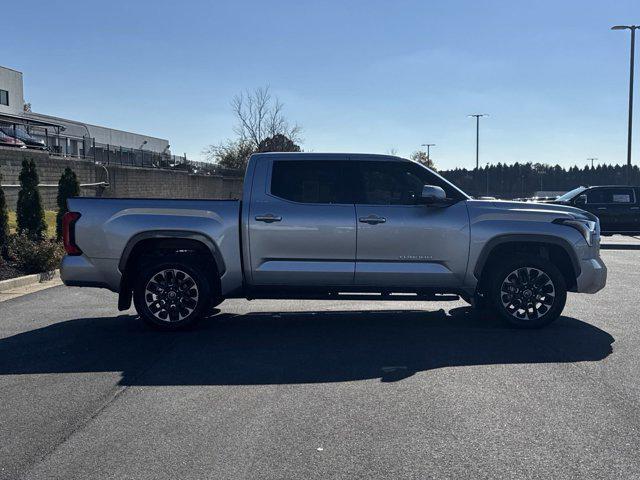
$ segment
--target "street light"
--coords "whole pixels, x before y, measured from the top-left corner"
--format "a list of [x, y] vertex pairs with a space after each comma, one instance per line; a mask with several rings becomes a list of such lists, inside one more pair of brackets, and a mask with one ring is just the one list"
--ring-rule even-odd
[[427, 147], [427, 161], [431, 160], [430, 159], [430, 148], [431, 146], [435, 146], [437, 144], [421, 144], [422, 147]]
[[470, 114], [469, 117], [475, 117], [476, 119], [476, 171], [479, 167], [479, 119], [482, 117], [489, 116], [486, 114]]
[[632, 138], [633, 101], [634, 66], [635, 33], [635, 32], [640, 26], [632, 25], [628, 26], [624, 25], [619, 25], [611, 27], [612, 30], [631, 30], [630, 63], [629, 99], [628, 116], [628, 131], [627, 154], [627, 183], [631, 185], [631, 160]]

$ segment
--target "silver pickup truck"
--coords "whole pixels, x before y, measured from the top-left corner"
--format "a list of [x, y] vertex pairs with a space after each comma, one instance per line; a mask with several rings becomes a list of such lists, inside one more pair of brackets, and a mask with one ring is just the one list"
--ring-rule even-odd
[[67, 286], [103, 287], [119, 293], [119, 309], [129, 309], [132, 299], [141, 318], [156, 328], [171, 329], [183, 328], [208, 313], [226, 298], [319, 299], [433, 300], [456, 294], [478, 308], [486, 308], [518, 327], [543, 327], [557, 318], [564, 308], [567, 292], [595, 293], [605, 286], [607, 271], [599, 255], [600, 227], [596, 216], [573, 207], [545, 204], [474, 200], [433, 171], [408, 160], [391, 156], [359, 154], [272, 153], [252, 155], [248, 163], [241, 201], [77, 198], [69, 199], [69, 211], [64, 220], [65, 252], [60, 275]]

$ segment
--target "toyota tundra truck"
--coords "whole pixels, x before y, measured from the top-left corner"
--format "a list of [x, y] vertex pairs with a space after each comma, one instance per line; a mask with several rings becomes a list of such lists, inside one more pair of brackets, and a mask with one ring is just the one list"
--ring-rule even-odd
[[141, 319], [155, 328], [176, 330], [192, 324], [226, 299], [313, 299], [434, 300], [456, 296], [521, 328], [543, 327], [559, 317], [565, 305], [567, 292], [596, 293], [605, 286], [607, 270], [599, 254], [600, 230], [598, 219], [592, 214], [571, 206], [473, 199], [429, 168], [408, 160], [388, 155], [300, 153], [259, 153], [251, 156], [246, 170], [241, 200], [204, 200], [91, 198], [70, 198], [64, 221], [65, 254], [60, 273], [66, 286], [103, 287], [119, 294], [118, 309], [130, 309], [132, 300]]

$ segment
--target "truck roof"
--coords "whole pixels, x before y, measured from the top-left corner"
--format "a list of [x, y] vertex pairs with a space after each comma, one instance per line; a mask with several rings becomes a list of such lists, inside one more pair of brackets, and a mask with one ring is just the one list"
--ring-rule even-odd
[[250, 156], [258, 161], [260, 158], [287, 157], [294, 157], [298, 160], [316, 160], [320, 158], [330, 160], [362, 160], [366, 159], [371, 160], [409, 161], [411, 160], [392, 155], [367, 153], [349, 153], [297, 152], [267, 152], [263, 153], [255, 153]]

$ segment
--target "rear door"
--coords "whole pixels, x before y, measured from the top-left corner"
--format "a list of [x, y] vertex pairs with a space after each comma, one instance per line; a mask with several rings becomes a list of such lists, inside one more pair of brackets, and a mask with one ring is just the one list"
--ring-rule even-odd
[[249, 243], [252, 281], [254, 285], [279, 285], [304, 287], [352, 285], [355, 266], [356, 234], [355, 208], [351, 196], [352, 186], [348, 185], [349, 163], [345, 157], [333, 155], [328, 159], [319, 158], [307, 159], [293, 155], [267, 160], [266, 176], [254, 182], [249, 217]]
[[[467, 265], [469, 246], [469, 223], [467, 207], [462, 195], [440, 178], [416, 163], [407, 161], [374, 160], [370, 161], [358, 161], [361, 193], [356, 205], [358, 228], [355, 285], [382, 288], [405, 287], [450, 287], [462, 284]], [[425, 184], [443, 186], [448, 197], [455, 199], [451, 205], [443, 207], [426, 206], [417, 202]]]
[[636, 220], [638, 214], [636, 192], [632, 187], [621, 186], [619, 187], [595, 187], [590, 189], [586, 192], [587, 200], [587, 204], [582, 208], [596, 215], [600, 220], [602, 232], [634, 232], [638, 227]]

